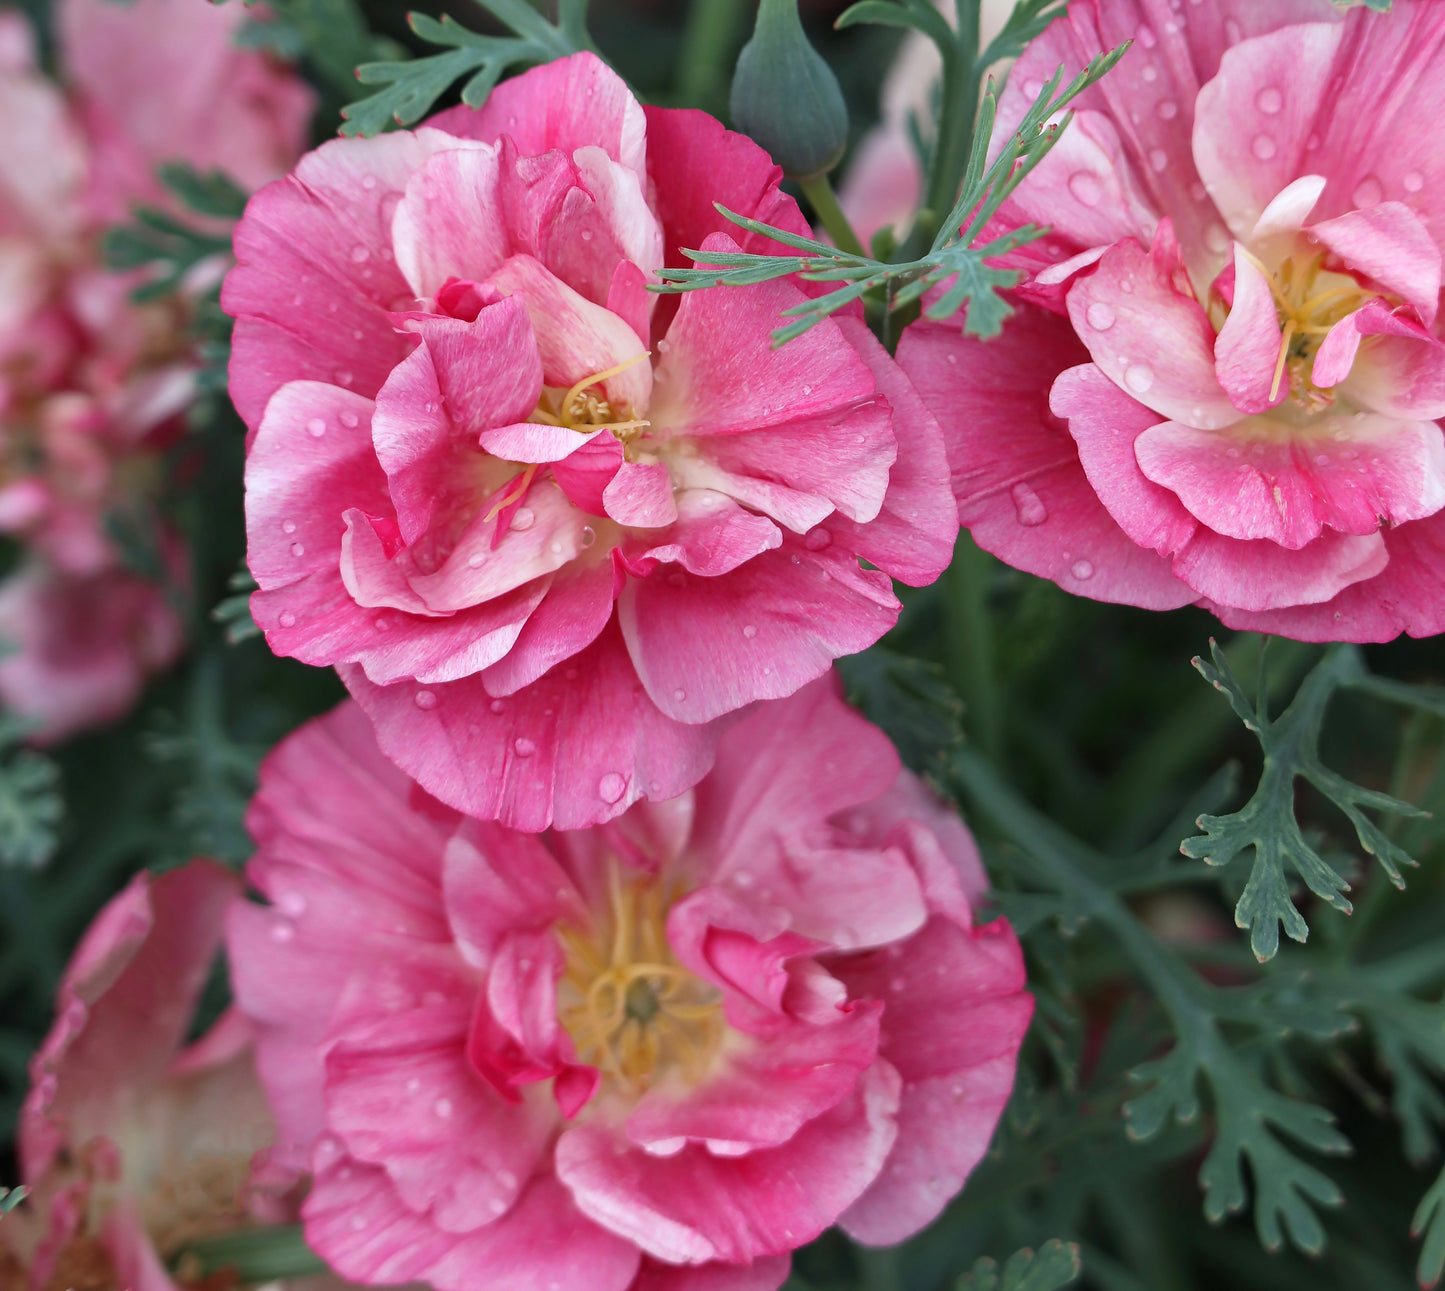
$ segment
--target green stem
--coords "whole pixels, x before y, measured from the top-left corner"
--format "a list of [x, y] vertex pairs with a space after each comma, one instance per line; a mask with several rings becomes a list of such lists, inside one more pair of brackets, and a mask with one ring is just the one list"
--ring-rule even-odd
[[996, 763], [1003, 750], [1001, 691], [997, 674], [993, 624], [986, 600], [995, 562], [974, 543], [967, 531], [961, 531], [944, 583], [944, 616], [948, 672], [965, 705], [966, 728], [981, 750]]
[[924, 207], [941, 217], [953, 207], [967, 156], [971, 146], [979, 100], [982, 70], [979, 65], [979, 34], [980, 0], [962, 0], [958, 5], [959, 28], [957, 49], [951, 57], [945, 52], [943, 74], [943, 100]]
[[848, 254], [863, 257], [867, 254], [842, 209], [827, 175], [819, 175], [805, 180], [800, 180], [799, 184], [823, 226], [838, 248]]
[[683, 35], [676, 86], [676, 98], [680, 104], [716, 112], [725, 104], [728, 86], [728, 74], [746, 34], [746, 19], [751, 7], [748, 0], [691, 0]]

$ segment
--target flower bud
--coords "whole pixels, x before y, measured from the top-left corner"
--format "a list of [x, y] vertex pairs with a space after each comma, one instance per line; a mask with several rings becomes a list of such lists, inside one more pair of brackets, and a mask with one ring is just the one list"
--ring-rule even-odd
[[753, 36], [739, 55], [731, 90], [730, 109], [735, 125], [762, 145], [794, 180], [809, 180], [830, 170], [840, 159], [846, 146], [848, 125], [847, 111], [839, 84], [828, 64], [809, 43], [799, 19], [796, 0], [762, 0]]

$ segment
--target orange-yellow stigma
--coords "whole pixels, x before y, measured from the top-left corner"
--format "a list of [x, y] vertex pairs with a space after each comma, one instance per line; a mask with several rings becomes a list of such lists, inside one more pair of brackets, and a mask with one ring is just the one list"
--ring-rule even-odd
[[656, 881], [644, 879], [624, 881], [614, 865], [609, 877], [609, 910], [587, 929], [567, 925], [558, 930], [567, 965], [558, 987], [558, 1016], [575, 1044], [578, 1060], [595, 1066], [614, 1087], [626, 1095], [637, 1096], [661, 1078], [674, 1073], [691, 1085], [705, 1077], [726, 1033], [719, 991], [678, 964], [664, 933], [669, 896]]
[[643, 351], [632, 358], [603, 371], [583, 378], [564, 391], [546, 386], [530, 421], [567, 428], [584, 434], [605, 428], [625, 444], [651, 425], [648, 420], [636, 418], [614, 419], [614, 410], [604, 397], [590, 392], [592, 388], [648, 359], [651, 351]]

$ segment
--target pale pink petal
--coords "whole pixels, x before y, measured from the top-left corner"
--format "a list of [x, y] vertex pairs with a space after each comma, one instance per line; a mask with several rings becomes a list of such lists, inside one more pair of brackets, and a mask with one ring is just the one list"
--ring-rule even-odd
[[[1307, 219], [1318, 203], [1328, 181], [1323, 175], [1307, 175], [1290, 183], [1273, 199], [1261, 214], [1249, 236], [1249, 240], [1253, 245], [1278, 234], [1292, 234], [1302, 230]], [[1239, 257], [1236, 250], [1236, 266]]]
[[636, 1248], [586, 1221], [556, 1179], [542, 1174], [531, 1180], [516, 1205], [497, 1221], [464, 1233], [448, 1233], [425, 1215], [408, 1210], [381, 1170], [342, 1159], [319, 1171], [303, 1209], [307, 1241], [340, 1275], [354, 1281], [390, 1284], [424, 1281], [440, 1291], [538, 1291], [552, 1283], [562, 1287], [585, 1287], [599, 1291], [628, 1291], [640, 1260]]
[[332, 140], [303, 158], [292, 174], [253, 196], [235, 234], [236, 267], [226, 276], [221, 304], [236, 321], [230, 372], [230, 393], [244, 420], [254, 431], [272, 394], [285, 383], [300, 379], [330, 382], [372, 398], [416, 342], [395, 332], [390, 311], [412, 308], [415, 296], [392, 258], [391, 217], [411, 174], [438, 150], [456, 146], [453, 138], [438, 131], [422, 130], [361, 139]]
[[675, 499], [672, 474], [664, 463], [639, 463], [624, 461], [603, 490], [603, 502], [607, 515], [621, 525], [650, 528], [660, 528], [671, 525], [679, 519], [679, 510]]
[[1267, 539], [1294, 551], [1314, 540], [1325, 526], [1342, 533], [1370, 534], [1385, 524], [1420, 519], [1445, 507], [1445, 436], [1434, 422], [1398, 422], [1375, 414], [1319, 416], [1317, 431], [1307, 441], [1288, 426], [1262, 418], [1247, 419], [1226, 431], [1201, 431], [1168, 422], [1147, 429], [1136, 439], [1135, 450], [1141, 469], [1152, 480], [1170, 489], [1211, 531], [1237, 539]]
[[1312, 225], [1307, 233], [1339, 258], [1349, 270], [1363, 276], [1415, 307], [1424, 326], [1432, 327], [1438, 308], [1441, 279], [1441, 252], [1421, 218], [1402, 202], [1390, 201]]
[[838, 960], [834, 966], [855, 994], [885, 999], [886, 1032], [882, 1055], [898, 1070], [903, 1082], [898, 1141], [877, 1181], [840, 1220], [857, 1240], [879, 1245], [898, 1243], [933, 1220], [982, 1158], [1012, 1089], [1017, 1055], [1033, 1011], [1033, 999], [1025, 992], [1022, 953], [1012, 932], [1002, 920], [970, 932], [937, 918], [895, 956], [886, 951]]
[[523, 829], [582, 828], [615, 816], [640, 797], [668, 798], [692, 786], [708, 768], [717, 731], [708, 726], [688, 726], [668, 718], [642, 694], [619, 632], [608, 628], [593, 644], [509, 699], [494, 700], [476, 677], [426, 689], [406, 682], [376, 687], [353, 665], [340, 666], [341, 677], [375, 723], [382, 748], [436, 797], [467, 813]]
[[1069, 317], [1096, 365], [1120, 388], [1161, 416], [1205, 428], [1229, 425], [1240, 416], [1215, 373], [1214, 331], [1185, 278], [1181, 280], [1165, 248], [1158, 246], [1150, 253], [1131, 240], [1113, 246], [1090, 275], [1077, 281], [1068, 296]]
[[1224, 605], [1211, 607], [1226, 625], [1242, 630], [1265, 632], [1311, 641], [1385, 642], [1405, 632], [1414, 637], [1429, 637], [1445, 631], [1445, 516], [1437, 516], [1383, 532], [1390, 561], [1381, 573], [1346, 587], [1331, 600], [1311, 605], [1289, 606], [1266, 612], [1247, 612]]
[[839, 202], [853, 229], [865, 247], [871, 246], [874, 235], [884, 228], [907, 231], [923, 195], [923, 167], [916, 148], [904, 125], [890, 123], [875, 127], [857, 144], [839, 189]]
[[807, 1125], [785, 1145], [735, 1158], [717, 1157], [694, 1145], [668, 1158], [652, 1158], [638, 1148], [618, 1153], [616, 1139], [602, 1126], [588, 1123], [567, 1130], [557, 1144], [557, 1172], [584, 1214], [658, 1258], [674, 1263], [739, 1262], [784, 1253], [818, 1236], [860, 1194], [875, 1175], [895, 1138], [894, 1112], [898, 1101], [898, 1077], [885, 1063], [869, 1068], [854, 1094]]
[[105, 1216], [101, 1224], [100, 1239], [112, 1262], [114, 1275], [119, 1285], [130, 1291], [179, 1291], [159, 1254], [134, 1203], [122, 1203]]
[[1383, 536], [1378, 532], [1367, 535], [1347, 535], [1328, 530], [1300, 550], [1288, 550], [1267, 539], [1247, 542], [1220, 536], [1202, 527], [1173, 560], [1174, 572], [1202, 597], [1237, 610], [1263, 611], [1328, 601], [1348, 586], [1376, 577], [1390, 559]]
[[[0, 77], [0, 111], [11, 125], [0, 138], [0, 234], [21, 239], [8, 249], [6, 271], [7, 317], [16, 300], [12, 292], [24, 299], [30, 291], [16, 291], [33, 273], [35, 280], [27, 285], [37, 292], [44, 291], [44, 249], [35, 241], [72, 233], [85, 214], [79, 201], [86, 174], [86, 152], [82, 132], [60, 90], [33, 67], [7, 69]], [[13, 18], [29, 31], [27, 20], [16, 11]]]
[[424, 1006], [385, 1020], [366, 1031], [353, 1030], [326, 1054], [325, 1096], [328, 1126], [357, 1160], [382, 1167], [405, 1207], [428, 1215], [439, 1228], [452, 1233], [468, 1233], [510, 1211], [540, 1160], [551, 1129], [551, 1116], [543, 1101], [510, 1103], [477, 1079], [465, 1060], [464, 1042], [469, 1018], [468, 1002]]
[[830, 1026], [794, 1025], [772, 1036], [750, 1038], [745, 1048], [728, 1056], [702, 1083], [690, 1089], [657, 1088], [646, 1092], [625, 1120], [626, 1138], [642, 1148], [673, 1145], [680, 1138], [703, 1146], [716, 1145], [723, 1154], [736, 1156], [785, 1144], [809, 1122], [838, 1104], [849, 1094], [878, 1055], [881, 1008], [861, 1006], [841, 1015]]
[[679, 1267], [645, 1259], [637, 1278], [628, 1291], [777, 1291], [787, 1279], [790, 1269], [790, 1258], [785, 1255], [759, 1259], [750, 1264], [712, 1264]]
[[[1401, 419], [1431, 419], [1445, 415], [1445, 345], [1411, 319], [1375, 299], [1342, 321], [1327, 335], [1314, 363], [1319, 385], [1339, 375], [1343, 394], [1377, 412]], [[1342, 345], [1333, 365], [1329, 360], [1329, 352], [1339, 336]]]
[[391, 228], [396, 263], [415, 298], [433, 298], [450, 278], [481, 281], [494, 271], [512, 250], [506, 231], [499, 192], [500, 168], [497, 149], [455, 139], [447, 150], [435, 153], [413, 171], [396, 206]]
[[1290, 379], [1287, 371], [1276, 377], [1283, 335], [1270, 282], [1256, 260], [1242, 245], [1236, 242], [1234, 257], [1235, 280], [1233, 302], [1215, 345], [1215, 366], [1218, 379], [1237, 409], [1246, 414], [1261, 413], [1283, 402], [1290, 394]]
[[834, 659], [869, 647], [893, 625], [899, 608], [886, 575], [861, 569], [854, 557], [834, 544], [820, 546], [811, 536], [809, 541], [787, 538], [779, 549], [761, 554], [720, 578], [703, 578], [678, 571], [630, 581], [618, 602], [618, 617], [630, 656], [647, 693], [662, 711], [683, 722], [706, 722], [757, 700], [783, 698], [828, 670]]
[[580, 432], [571, 428], [548, 425], [544, 423], [517, 422], [481, 432], [479, 441], [482, 448], [493, 456], [510, 462], [547, 464], [559, 462], [584, 448], [605, 431]]
[[[1068, 590], [1103, 600], [1171, 610], [1196, 598], [1155, 552], [1132, 541], [1102, 504], [1079, 462], [1080, 453], [1065, 424], [1049, 412], [1049, 386], [1061, 371], [1088, 358], [1067, 322], [1035, 306], [1021, 306], [998, 341], [985, 343], [962, 335], [960, 327], [918, 322], [908, 328], [899, 346], [899, 362], [946, 430], [960, 518], [979, 545], [1016, 567], [1052, 580]], [[1101, 393], [1153, 418], [1099, 374]]]

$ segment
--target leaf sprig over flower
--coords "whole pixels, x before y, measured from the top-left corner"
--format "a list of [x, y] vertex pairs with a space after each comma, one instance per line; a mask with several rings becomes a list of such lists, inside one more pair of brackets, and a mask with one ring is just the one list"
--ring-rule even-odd
[[1246, 850], [1253, 850], [1252, 874], [1236, 906], [1236, 925], [1250, 930], [1253, 953], [1263, 962], [1278, 953], [1280, 926], [1293, 940], [1305, 942], [1310, 928], [1290, 896], [1286, 867], [1293, 869], [1315, 895], [1346, 914], [1352, 911], [1346, 880], [1306, 839], [1295, 815], [1295, 783], [1302, 777], [1349, 817], [1364, 851], [1375, 856], [1397, 888], [1405, 886], [1401, 870], [1418, 862], [1364, 813], [1366, 809], [1417, 818], [1428, 814], [1389, 794], [1359, 787], [1323, 765], [1317, 744], [1330, 699], [1343, 687], [1363, 690], [1392, 701], [1445, 716], [1445, 695], [1370, 676], [1358, 647], [1334, 646], [1304, 681], [1290, 706], [1278, 719], [1269, 718], [1263, 697], [1256, 703], [1245, 694], [1217, 643], [1211, 643], [1213, 662], [1193, 661], [1203, 677], [1226, 696], [1244, 724], [1257, 736], [1264, 753], [1264, 769], [1256, 792], [1240, 811], [1220, 816], [1201, 816], [1197, 824], [1204, 834], [1184, 841], [1183, 854], [1222, 868]]
[[958, 1291], [1057, 1291], [1075, 1281], [1082, 1269], [1077, 1245], [1055, 1240], [1046, 1243], [1036, 1251], [1025, 1248], [1012, 1255], [1001, 1270], [993, 1259], [980, 1259], [969, 1274], [964, 1275], [958, 1282]]
[[707, 267], [660, 269], [664, 282], [652, 290], [675, 293], [715, 287], [752, 285], [796, 274], [810, 282], [842, 284], [825, 294], [802, 302], [783, 313], [788, 322], [772, 333], [775, 346], [795, 338], [843, 307], [866, 297], [882, 301], [888, 313], [907, 308], [936, 287], [942, 294], [925, 311], [929, 318], [945, 319], [966, 306], [965, 330], [984, 339], [998, 335], [1013, 309], [1000, 293], [1018, 284], [1018, 271], [997, 268], [989, 262], [1047, 233], [1045, 227], [1027, 224], [1000, 237], [977, 243], [994, 214], [1049, 151], [1072, 118], [1051, 119], [1112, 69], [1129, 47], [1127, 43], [1096, 58], [1061, 91], [1062, 69], [1048, 82], [996, 158], [989, 163], [987, 153], [998, 104], [993, 86], [985, 93], [971, 152], [956, 201], [927, 251], [917, 258], [891, 262], [856, 254], [741, 216], [718, 204], [717, 210], [741, 228], [805, 253], [801, 255], [705, 252], [689, 248], [682, 253]]
[[586, 29], [587, 0], [560, 0], [558, 23], [552, 25], [524, 0], [479, 0], [480, 4], [515, 34], [497, 37], [472, 31], [444, 15], [440, 22], [417, 12], [408, 14], [408, 23], [417, 36], [429, 43], [445, 47], [447, 51], [416, 59], [365, 63], [355, 70], [361, 83], [387, 87], [343, 109], [342, 135], [370, 137], [394, 124], [407, 126], [419, 121], [458, 78], [470, 75], [460, 96], [468, 106], [479, 107], [508, 70], [543, 63], [594, 47]]
[[58, 842], [58, 830], [64, 815], [59, 769], [49, 756], [23, 746], [26, 726], [14, 718], [0, 719], [0, 866], [38, 868], [51, 859]]

